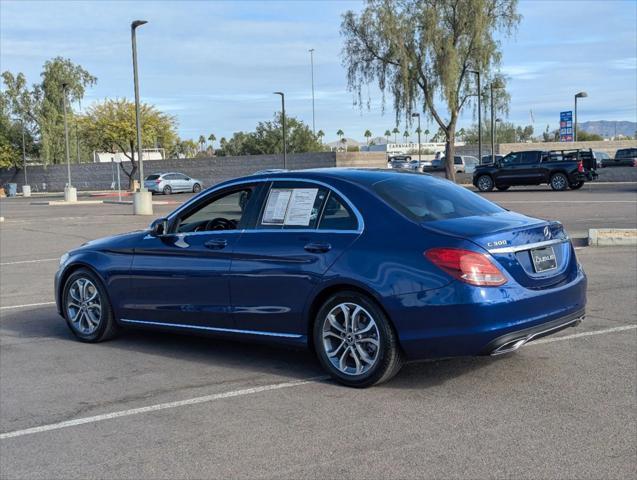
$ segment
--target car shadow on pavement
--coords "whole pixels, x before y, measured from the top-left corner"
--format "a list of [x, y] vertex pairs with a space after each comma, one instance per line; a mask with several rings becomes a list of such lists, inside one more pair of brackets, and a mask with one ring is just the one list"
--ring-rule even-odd
[[[112, 350], [114, 355], [135, 354], [172, 359], [179, 362], [191, 362], [209, 366], [258, 374], [264, 374], [298, 380], [324, 376], [324, 372], [314, 354], [308, 350], [214, 337], [170, 332], [125, 328], [116, 339], [85, 347], [100, 349], [103, 355], [105, 349]], [[50, 339], [65, 342], [77, 342], [63, 320], [52, 307], [46, 307], [4, 313], [1, 324], [3, 349], [15, 344], [37, 343]], [[436, 386], [490, 365], [499, 360], [491, 357], [464, 357], [458, 358], [407, 363], [395, 378], [384, 384], [383, 388], [398, 389], [424, 389]], [[79, 353], [74, 350], [70, 354], [75, 356]]]

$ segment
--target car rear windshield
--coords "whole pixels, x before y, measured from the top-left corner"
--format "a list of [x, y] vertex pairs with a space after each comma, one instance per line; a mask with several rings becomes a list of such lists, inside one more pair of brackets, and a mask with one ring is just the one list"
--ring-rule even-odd
[[160, 175], [155, 174], [153, 175], [149, 175], [144, 179], [147, 180], [156, 180], [160, 178]]
[[416, 222], [422, 222], [492, 214], [505, 211], [502, 208], [463, 187], [458, 186], [448, 181], [421, 174], [401, 174], [389, 179], [375, 183], [372, 187], [376, 194], [396, 210]]

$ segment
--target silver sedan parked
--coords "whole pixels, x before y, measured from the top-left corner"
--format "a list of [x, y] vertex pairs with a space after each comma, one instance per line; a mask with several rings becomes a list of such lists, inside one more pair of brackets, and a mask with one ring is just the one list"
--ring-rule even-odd
[[179, 192], [192, 192], [197, 193], [201, 191], [202, 187], [201, 181], [191, 178], [184, 174], [176, 172], [170, 172], [166, 173], [160, 173], [149, 175], [145, 178], [144, 185], [148, 190], [154, 193], [162, 193], [166, 195]]

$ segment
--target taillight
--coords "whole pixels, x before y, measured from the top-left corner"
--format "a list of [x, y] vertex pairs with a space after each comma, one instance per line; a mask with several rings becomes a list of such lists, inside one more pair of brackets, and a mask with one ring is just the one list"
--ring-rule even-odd
[[158, 180], [155, 180], [156, 185], [157, 184], [161, 183], [161, 179], [156, 179]]
[[581, 160], [578, 164], [578, 172], [583, 172], [584, 170], [583, 163]]
[[478, 286], [497, 286], [502, 285], [508, 281], [503, 274], [487, 255], [480, 253], [461, 249], [443, 248], [433, 248], [423, 253], [425, 257], [437, 266], [455, 278], [467, 283]]

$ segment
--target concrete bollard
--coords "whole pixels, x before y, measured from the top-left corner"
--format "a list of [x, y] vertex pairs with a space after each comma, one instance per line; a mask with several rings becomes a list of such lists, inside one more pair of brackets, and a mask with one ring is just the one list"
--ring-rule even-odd
[[30, 197], [31, 195], [31, 189], [30, 185], [23, 185], [22, 188], [23, 197]]
[[138, 191], [133, 194], [133, 213], [136, 215], [153, 215], [152, 197], [152, 193], [148, 191]]
[[67, 202], [77, 202], [77, 188], [73, 187], [66, 186], [64, 190], [64, 201]]

